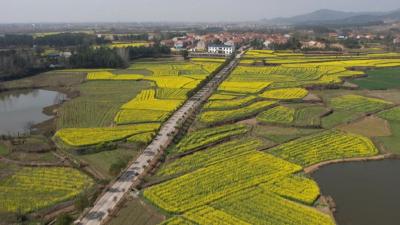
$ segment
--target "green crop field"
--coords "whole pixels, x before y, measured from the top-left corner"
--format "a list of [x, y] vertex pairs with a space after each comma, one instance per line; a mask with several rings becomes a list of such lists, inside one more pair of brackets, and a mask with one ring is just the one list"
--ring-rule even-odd
[[391, 89], [396, 88], [396, 89], [400, 88], [400, 68], [383, 68], [385, 69], [380, 69], [372, 70], [367, 72], [368, 77], [365, 77], [353, 80], [351, 82], [359, 86], [360, 88], [374, 90], [380, 90]]
[[112, 175], [110, 173], [110, 168], [112, 164], [116, 163], [120, 160], [132, 159], [133, 158], [138, 154], [138, 151], [133, 149], [115, 149], [117, 150], [105, 151], [92, 154], [87, 154], [79, 156], [79, 158], [83, 159], [83, 160], [91, 165], [96, 171], [100, 172], [103, 176], [108, 178], [112, 178]]
[[377, 138], [384, 146], [386, 150], [392, 152], [396, 153], [400, 153], [400, 142], [398, 141], [400, 138], [400, 107], [398, 107], [379, 113], [378, 116], [388, 121], [390, 126], [391, 134], [390, 136], [378, 137]]
[[141, 90], [149, 87], [149, 83], [145, 82], [138, 82], [130, 81], [126, 82], [122, 81], [92, 81], [82, 84], [79, 88], [80, 96], [69, 101], [62, 105], [59, 111], [59, 117], [57, 120], [57, 125], [58, 129], [67, 128], [76, 128], [108, 126], [112, 124], [114, 117], [118, 112], [120, 107], [139, 93]]
[[381, 118], [388, 120], [400, 122], [400, 107], [397, 107], [384, 111], [378, 114]]
[[8, 154], [9, 152], [9, 151], [7, 147], [0, 143], [0, 156], [4, 156]]
[[366, 97], [357, 95], [343, 95], [345, 96], [341, 96], [331, 99], [330, 102], [330, 106], [338, 110], [343, 110], [357, 112], [363, 112], [365, 113], [372, 112], [383, 109], [391, 105], [392, 103], [379, 99]]
[[307, 106], [297, 109], [296, 110], [294, 116], [294, 123], [296, 126], [307, 127], [319, 127], [321, 124], [321, 118], [330, 111], [330, 110], [323, 106]]
[[136, 224], [145, 225], [155, 225], [159, 224], [164, 220], [164, 216], [160, 214], [154, 209], [150, 207], [145, 205], [137, 199], [133, 199], [135, 200], [130, 200], [124, 203], [121, 209], [116, 216], [111, 219], [107, 224], [110, 225]]
[[261, 126], [259, 125], [255, 127], [253, 132], [256, 136], [264, 138], [272, 141], [276, 143], [283, 143], [300, 137], [309, 135], [313, 133], [321, 131], [321, 129], [309, 129], [293, 127], [281, 126], [265, 125]]
[[378, 112], [394, 105], [390, 102], [382, 99], [373, 98], [357, 95], [349, 94], [351, 95], [344, 95], [336, 97], [330, 98], [327, 100], [329, 107], [333, 108], [333, 112], [326, 116], [321, 119], [321, 123], [324, 128], [331, 128], [341, 124], [350, 122], [363, 117], [366, 114], [371, 113]]

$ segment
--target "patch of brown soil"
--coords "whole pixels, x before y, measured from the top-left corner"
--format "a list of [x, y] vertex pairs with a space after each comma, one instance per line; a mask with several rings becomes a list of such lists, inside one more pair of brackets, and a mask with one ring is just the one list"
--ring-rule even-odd
[[316, 203], [316, 209], [320, 211], [331, 216], [333, 220], [335, 220], [334, 218], [334, 214], [333, 214], [336, 210], [336, 205], [332, 197], [328, 196], [320, 196]]
[[392, 90], [379, 90], [367, 91], [366, 95], [372, 97], [384, 99], [384, 100], [389, 101], [396, 104], [400, 104], [400, 90], [394, 89], [390, 89]]
[[263, 125], [261, 126], [257, 126], [256, 133], [260, 133], [276, 135], [289, 135], [298, 134], [300, 130], [294, 127], [283, 127], [271, 125]]
[[332, 160], [323, 162], [304, 168], [303, 170], [306, 174], [310, 174], [316, 171], [322, 167], [325, 166], [332, 164], [342, 163], [347, 162], [360, 162], [369, 161], [382, 160], [390, 158], [393, 158], [394, 156], [393, 154], [387, 153], [389, 154], [378, 155], [370, 157], [351, 158], [343, 159]]
[[250, 125], [253, 126], [258, 124], [258, 123], [256, 119], [257, 118], [250, 118], [252, 119], [243, 120], [236, 123], [239, 124]]
[[342, 87], [353, 90], [353, 89], [357, 89], [358, 87], [358, 85], [351, 83], [347, 81], [345, 81], [342, 86]]
[[303, 101], [310, 102], [322, 102], [322, 99], [316, 95], [311, 93], [309, 93], [305, 98], [304, 96]]
[[391, 135], [391, 131], [389, 123], [385, 120], [375, 116], [369, 116], [362, 119], [349, 124], [339, 125], [338, 129], [345, 131], [362, 135], [368, 137], [376, 137], [389, 136]]

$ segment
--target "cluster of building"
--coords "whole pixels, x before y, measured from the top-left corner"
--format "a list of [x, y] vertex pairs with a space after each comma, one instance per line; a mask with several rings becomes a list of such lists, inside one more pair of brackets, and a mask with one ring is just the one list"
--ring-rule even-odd
[[393, 44], [398, 45], [400, 45], [400, 36], [397, 37], [393, 39]]
[[261, 40], [265, 40], [264, 44], [266, 48], [267, 47], [274, 43], [280, 43], [278, 44], [286, 43], [290, 35], [273, 34], [271, 35], [268, 34], [254, 33], [249, 32], [245, 33], [233, 33], [225, 32], [221, 33], [209, 34], [203, 35], [199, 35], [192, 33], [187, 34], [186, 36], [178, 37], [172, 38], [174, 39], [162, 40], [159, 44], [170, 47], [176, 50], [187, 50], [193, 53], [205, 53], [214, 54], [229, 55], [233, 53], [237, 47], [245, 43], [256, 39]]
[[353, 32], [344, 33], [340, 33], [334, 32], [328, 33], [328, 37], [331, 39], [338, 40], [345, 40], [351, 38], [349, 39], [366, 40], [382, 40], [386, 38], [386, 36], [381, 34], [375, 34], [367, 32], [368, 33], [362, 32], [353, 31]]

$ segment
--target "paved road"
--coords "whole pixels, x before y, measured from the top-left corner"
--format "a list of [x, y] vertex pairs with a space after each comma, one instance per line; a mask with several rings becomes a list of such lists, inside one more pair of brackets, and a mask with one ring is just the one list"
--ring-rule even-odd
[[181, 107], [170, 117], [168, 121], [164, 123], [155, 139], [150, 143], [143, 152], [122, 174], [100, 198], [96, 202], [93, 208], [79, 220], [75, 221], [76, 224], [83, 225], [100, 225], [104, 223], [108, 217], [110, 212], [112, 212], [117, 205], [130, 190], [134, 183], [156, 157], [161, 151], [166, 149], [171, 143], [181, 124], [197, 110], [212, 94], [223, 80], [228, 76], [230, 72], [237, 64], [241, 55], [239, 55], [233, 60], [217, 74], [201, 89], [193, 96], [185, 102], [185, 104]]

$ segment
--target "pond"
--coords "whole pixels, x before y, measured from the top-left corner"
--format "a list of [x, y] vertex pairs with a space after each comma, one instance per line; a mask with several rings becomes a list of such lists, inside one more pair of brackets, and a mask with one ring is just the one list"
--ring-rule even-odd
[[399, 174], [400, 170], [400, 160], [386, 160], [382, 161], [358, 162], [339, 164], [335, 164], [323, 167], [311, 176], [317, 181], [320, 186], [322, 194], [332, 196], [337, 206], [337, 211], [335, 215], [336, 220], [339, 225], [375, 225], [379, 224], [386, 225], [396, 225], [400, 224], [400, 215], [399, 211], [400, 203], [400, 178]]
[[28, 132], [33, 125], [47, 120], [51, 118], [43, 113], [43, 108], [59, 103], [66, 98], [66, 95], [58, 92], [39, 89], [29, 90], [13, 91], [0, 93], [0, 135], [15, 135]]

